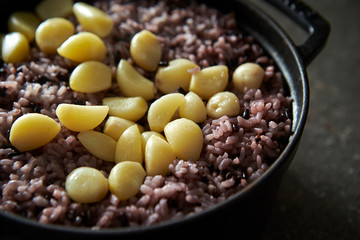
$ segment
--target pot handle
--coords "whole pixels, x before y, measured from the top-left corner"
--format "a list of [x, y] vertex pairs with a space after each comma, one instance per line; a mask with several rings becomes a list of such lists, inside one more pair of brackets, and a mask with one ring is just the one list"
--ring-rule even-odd
[[316, 56], [322, 49], [325, 45], [325, 44], [330, 32], [330, 24], [318, 13], [310, 7], [304, 3], [298, 0], [265, 0], [286, 14], [290, 18], [294, 21], [310, 35], [308, 37], [302, 45], [297, 46], [297, 48], [304, 61], [305, 65], [309, 65]]

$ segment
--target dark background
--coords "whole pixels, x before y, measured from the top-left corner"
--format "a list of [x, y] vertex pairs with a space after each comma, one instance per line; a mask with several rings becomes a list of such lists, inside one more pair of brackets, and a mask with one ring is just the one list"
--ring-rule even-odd
[[[324, 49], [308, 67], [311, 97], [309, 116], [299, 149], [290, 167], [283, 180], [272, 216], [263, 236], [264, 240], [277, 239], [360, 239], [360, 132], [359, 128], [360, 118], [360, 65], [360, 0], [303, 0], [330, 22], [332, 29], [327, 45]], [[295, 39], [295, 42], [300, 43], [304, 36], [299, 30], [280, 18], [280, 20]], [[277, 18], [277, 14], [271, 12], [273, 16]]]

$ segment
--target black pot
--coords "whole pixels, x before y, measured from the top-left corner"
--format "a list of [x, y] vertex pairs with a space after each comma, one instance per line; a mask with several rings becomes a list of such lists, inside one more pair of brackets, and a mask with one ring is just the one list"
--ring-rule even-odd
[[[293, 133], [287, 146], [279, 157], [262, 176], [250, 184], [243, 190], [233, 195], [223, 202], [207, 209], [200, 213], [185, 217], [179, 220], [171, 220], [153, 226], [107, 229], [96, 231], [86, 228], [80, 228], [40, 224], [36, 221], [0, 211], [0, 236], [6, 233], [4, 240], [8, 238], [15, 239], [25, 236], [60, 238], [76, 238], [81, 237], [106, 239], [111, 238], [126, 239], [159, 238], [184, 237], [196, 235], [213, 238], [217, 237], [255, 238], [259, 237], [271, 211], [281, 181], [296, 152], [304, 128], [309, 106], [309, 88], [306, 67], [323, 47], [330, 31], [330, 27], [326, 20], [308, 6], [299, 1], [291, 0], [266, 0], [286, 13], [289, 18], [308, 32], [308, 39], [301, 45], [297, 47], [284, 31], [266, 14], [248, 0], [232, 1], [208, 1], [202, 1], [225, 12], [235, 11], [239, 26], [254, 37], [265, 49], [275, 61], [285, 78], [291, 95], [293, 99]], [[3, 23], [8, 14], [19, 7], [9, 1], [10, 5], [1, 8]], [[28, 0], [25, 4], [35, 6]]]

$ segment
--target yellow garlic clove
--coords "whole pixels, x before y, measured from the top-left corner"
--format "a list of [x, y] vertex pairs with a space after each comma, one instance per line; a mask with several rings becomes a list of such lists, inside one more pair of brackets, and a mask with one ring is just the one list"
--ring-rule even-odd
[[219, 118], [222, 116], [227, 115], [228, 117], [232, 117], [238, 115], [240, 111], [240, 102], [238, 98], [234, 93], [225, 91], [226, 92], [220, 92], [212, 96], [207, 103], [206, 107], [207, 113], [210, 117], [215, 118]]
[[143, 97], [146, 101], [153, 99], [156, 91], [155, 87], [153, 82], [146, 78], [136, 71], [132, 65], [126, 60], [123, 59], [119, 62], [116, 74], [117, 81], [121, 92], [124, 96], [129, 97], [135, 97], [139, 96]]
[[135, 34], [131, 41], [130, 45], [130, 49], [131, 57], [134, 59], [135, 63], [145, 70], [150, 71], [154, 71], [157, 69], [159, 61], [161, 60], [162, 52], [161, 46], [159, 40], [156, 35], [147, 30], [144, 30], [136, 34]]
[[143, 162], [142, 145], [141, 135], [137, 125], [133, 125], [126, 129], [120, 137], [117, 143], [115, 155], [115, 162], [117, 163], [125, 161], [130, 161], [142, 163]]
[[192, 92], [188, 92], [185, 96], [183, 103], [180, 105], [179, 110], [180, 117], [189, 119], [197, 123], [200, 123], [205, 121], [207, 116], [206, 108], [204, 103], [202, 100], [196, 93]]
[[102, 62], [106, 57], [107, 51], [106, 47], [104, 43], [98, 36], [93, 33], [87, 32], [81, 32], [68, 38], [57, 50], [58, 54], [73, 61], [78, 62], [82, 62], [89, 61], [93, 60]]
[[103, 133], [95, 131], [82, 131], [84, 132], [80, 132], [77, 136], [81, 144], [93, 155], [105, 161], [112, 162], [116, 161], [115, 160], [115, 151], [117, 142], [113, 139], [107, 135]]
[[136, 121], [143, 117], [147, 111], [148, 110], [148, 106], [146, 101], [141, 97], [109, 97], [103, 99], [103, 105], [109, 106], [109, 115], [127, 119], [128, 120], [132, 121]]
[[20, 11], [11, 14], [8, 20], [8, 28], [10, 32], [19, 32], [25, 35], [25, 36], [30, 42], [34, 40], [35, 34], [35, 32], [37, 28], [40, 23], [40, 19], [34, 14], [30, 12]]
[[11, 127], [9, 139], [12, 144], [18, 151], [23, 152], [35, 149], [40, 147], [46, 144], [52, 140], [59, 133], [61, 129], [60, 125], [54, 120], [48, 116], [36, 113], [30, 113], [24, 115], [20, 117], [13, 123]]
[[86, 32], [87, 31], [92, 32], [96, 34], [100, 37], [106, 37], [112, 30], [114, 25], [112, 20], [109, 15], [106, 14], [106, 13], [99, 9], [88, 4], [82, 2], [78, 2], [73, 5], [73, 11], [76, 17], [80, 24]]
[[198, 72], [192, 75], [189, 90], [194, 92], [199, 95], [203, 99], [208, 100], [212, 96], [218, 92], [224, 91], [228, 83], [228, 66], [219, 65], [217, 66], [213, 66], [205, 68]]
[[197, 124], [190, 120], [183, 118], [177, 119], [167, 124], [164, 129], [164, 132], [167, 140], [170, 144], [175, 154], [179, 159], [197, 161], [200, 155], [203, 145], [203, 136], [202, 132], [200, 128]]
[[112, 79], [112, 75], [110, 67], [100, 62], [96, 61], [88, 61], [80, 64], [74, 69], [70, 76], [69, 83], [70, 87], [74, 90], [79, 92], [88, 93], [93, 93], [105, 90], [111, 88]]
[[62, 124], [67, 128], [73, 131], [78, 132], [91, 130], [98, 126], [105, 118], [108, 114], [109, 108], [108, 106], [89, 106], [70, 104], [59, 104], [56, 110], [56, 114]]
[[264, 77], [265, 73], [262, 67], [255, 63], [245, 63], [237, 67], [233, 74], [233, 78], [232, 79], [234, 86], [238, 91], [243, 92], [245, 87], [249, 89], [260, 88], [261, 85]]
[[67, 177], [65, 183], [65, 188], [70, 198], [75, 201], [81, 203], [93, 203], [98, 202], [105, 198], [108, 192], [108, 182], [104, 175], [98, 170], [94, 168], [86, 167], [80, 167], [73, 170]]
[[192, 74], [187, 71], [191, 69], [199, 67], [199, 66], [187, 59], [177, 59], [170, 61], [168, 66], [164, 67], [160, 67], [157, 72], [155, 78], [155, 82], [156, 86], [161, 92], [166, 94], [168, 93], [172, 93], [176, 92], [179, 87], [183, 88], [186, 91], [188, 91]]
[[61, 46], [62, 43], [75, 33], [75, 28], [72, 22], [66, 19], [56, 17], [58, 18], [51, 18], [41, 23], [36, 30], [35, 35], [35, 40], [41, 51], [48, 54], [52, 54], [57, 53], [57, 48]]
[[28, 55], [30, 51], [30, 48], [28, 40], [22, 33], [16, 32], [11, 32], [13, 33], [6, 34], [2, 42], [2, 50], [1, 52], [3, 61], [9, 63], [18, 63], [24, 60]]
[[126, 200], [134, 196], [138, 193], [146, 175], [146, 173], [141, 164], [137, 162], [125, 161], [117, 164], [113, 167], [109, 175], [108, 182], [109, 180], [109, 188], [111, 192], [115, 195], [121, 200]]
[[152, 131], [161, 132], [163, 131], [165, 126], [171, 119], [178, 108], [182, 103], [184, 101], [184, 97], [182, 94], [178, 93], [173, 93], [165, 95], [158, 99], [150, 105], [147, 118], [148, 120], [149, 126]]
[[152, 135], [148, 140], [146, 144], [145, 151], [145, 166], [147, 175], [152, 176], [159, 175], [166, 175], [169, 171], [169, 166], [176, 158], [175, 154], [170, 144], [165, 140], [161, 137], [154, 135]]
[[145, 154], [145, 150], [146, 144], [150, 137], [154, 135], [155, 135], [165, 140], [166, 140], [164, 136], [161, 133], [153, 131], [146, 131], [141, 133], [142, 145], [142, 149], [144, 154]]
[[[127, 120], [127, 119], [116, 117], [114, 116], [110, 116], [107, 120], [104, 127], [103, 132], [107, 135], [111, 137], [116, 141], [118, 141], [118, 140], [124, 131], [131, 126], [136, 124], [135, 122]], [[143, 132], [144, 130], [143, 126], [137, 124], [140, 132]]]
[[62, 1], [56, 0], [42, 0], [35, 8], [35, 10], [38, 15], [43, 20], [44, 20], [55, 17], [65, 17], [69, 16], [72, 12], [73, 0], [60, 0]]

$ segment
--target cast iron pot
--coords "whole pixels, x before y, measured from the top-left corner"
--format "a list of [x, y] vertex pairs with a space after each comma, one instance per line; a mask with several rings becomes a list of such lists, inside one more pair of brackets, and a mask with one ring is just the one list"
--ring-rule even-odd
[[[293, 133], [287, 146], [279, 157], [260, 178], [250, 184], [243, 190], [233, 195], [223, 202], [207, 209], [200, 213], [191, 215], [178, 220], [171, 220], [151, 226], [104, 229], [95, 231], [88, 228], [79, 228], [56, 225], [45, 225], [29, 219], [0, 211], [0, 236], [6, 234], [0, 239], [18, 239], [25, 236], [69, 239], [82, 237], [98, 239], [105, 239], [116, 238], [120, 239], [169, 238], [174, 237], [178, 238], [199, 236], [224, 239], [225, 237], [248, 238], [254, 239], [259, 237], [271, 211], [280, 183], [296, 152], [304, 128], [309, 106], [309, 88], [306, 67], [323, 47], [330, 31], [330, 27], [326, 20], [311, 8], [300, 1], [290, 0], [265, 0], [282, 11], [293, 21], [309, 33], [307, 39], [301, 46], [296, 46], [284, 31], [265, 13], [248, 0], [230, 1], [208, 1], [203, 2], [224, 12], [235, 11], [239, 27], [255, 37], [256, 41], [260, 43], [276, 62], [277, 67], [281, 70], [287, 83], [289, 92], [293, 99], [292, 113], [293, 121]], [[25, 2], [27, 6], [16, 6], [16, 1], [9, 1], [9, 5], [0, 9], [6, 14], [1, 14], [2, 20], [2, 25], [6, 25], [6, 18], [12, 11], [26, 8], [31, 10], [34, 5], [32, 1]]]

